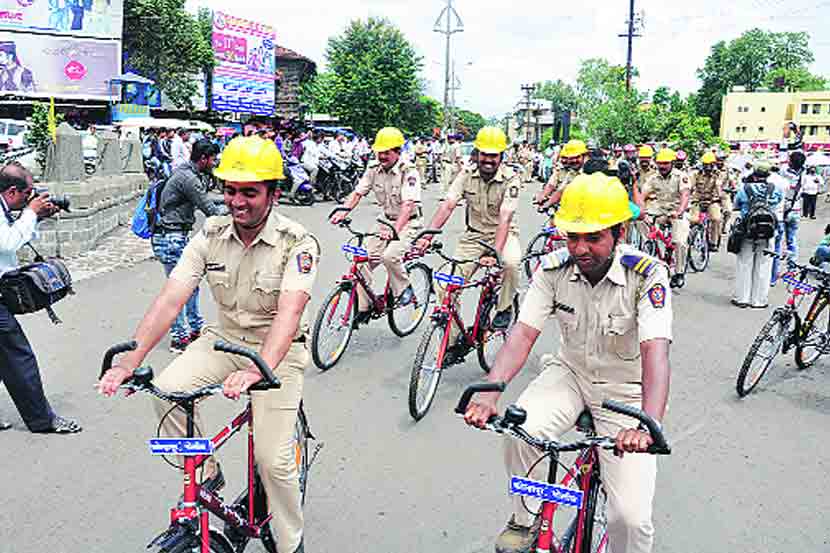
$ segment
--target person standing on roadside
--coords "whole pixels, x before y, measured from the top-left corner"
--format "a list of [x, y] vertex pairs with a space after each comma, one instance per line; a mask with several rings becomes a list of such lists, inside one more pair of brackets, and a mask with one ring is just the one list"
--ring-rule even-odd
[[[784, 200], [784, 207], [783, 218], [778, 221], [778, 231], [775, 238], [775, 252], [781, 256], [783, 244], [786, 244], [787, 255], [788, 259], [797, 259], [798, 253], [798, 233], [801, 216], [803, 186], [802, 177], [807, 156], [801, 151], [792, 151], [788, 158], [788, 166], [780, 172], [781, 176], [788, 181], [789, 187]], [[779, 277], [779, 258], [774, 258], [772, 265], [771, 285], [775, 286]]]
[[[0, 300], [0, 381], [4, 384], [28, 429], [34, 433], [74, 434], [83, 429], [75, 422], [57, 415], [53, 411], [44, 393], [38, 362], [27, 338], [16, 318]], [[0, 169], [0, 206], [4, 214], [0, 219], [0, 274], [14, 269], [18, 266], [17, 251], [34, 238], [38, 221], [53, 216], [58, 210], [50, 201], [48, 193], [34, 195], [33, 179], [31, 173], [17, 163], [13, 162]], [[12, 426], [0, 419], [0, 430], [6, 430]], [[23, 210], [17, 219], [12, 217], [12, 211]]]
[[[161, 216], [153, 231], [151, 242], [155, 257], [162, 263], [167, 277], [173, 271], [184, 250], [195, 222], [195, 212], [197, 208], [209, 217], [223, 214], [224, 210], [210, 200], [206, 192], [202, 189], [200, 175], [208, 174], [213, 170], [215, 159], [219, 152], [217, 147], [208, 140], [200, 140], [194, 146], [190, 161], [176, 169], [162, 190], [159, 203]], [[184, 309], [179, 313], [170, 330], [171, 336], [170, 349], [171, 353], [182, 353], [189, 344], [200, 336], [204, 320], [200, 313], [198, 304], [199, 290], [197, 286], [187, 302]]]
[[803, 214], [804, 218], [817, 219], [815, 214], [817, 197], [819, 193], [821, 185], [821, 178], [816, 173], [815, 167], [807, 167], [802, 186]]

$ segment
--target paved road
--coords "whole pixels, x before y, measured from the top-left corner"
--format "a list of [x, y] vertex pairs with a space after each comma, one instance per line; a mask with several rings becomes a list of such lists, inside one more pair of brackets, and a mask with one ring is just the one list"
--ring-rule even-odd
[[[737, 309], [728, 304], [734, 281], [734, 257], [721, 252], [707, 273], [693, 276], [675, 301], [672, 398], [666, 428], [674, 444], [674, 455], [661, 459], [655, 513], [658, 551], [665, 553], [712, 552], [728, 549], [757, 552], [829, 551], [826, 509], [828, 462], [821, 456], [830, 437], [830, 392], [827, 360], [805, 374], [797, 371], [791, 361], [777, 364], [757, 393], [739, 402], [733, 389], [737, 366], [769, 312]], [[311, 366], [307, 371], [306, 400], [313, 429], [326, 444], [312, 474], [307, 509], [307, 551], [463, 553], [491, 551], [492, 540], [507, 518], [506, 483], [498, 437], [466, 428], [450, 411], [465, 385], [482, 377], [474, 358], [444, 375], [432, 412], [417, 425], [410, 420], [406, 406], [407, 381], [419, 333], [401, 342], [380, 322], [357, 332], [341, 364], [323, 375]], [[78, 294], [58, 306], [66, 324], [54, 328], [43, 315], [25, 317], [24, 324], [40, 358], [48, 393], [57, 411], [79, 419], [86, 428], [79, 436], [35, 436], [24, 432], [18, 419], [15, 429], [1, 434], [0, 485], [5, 502], [0, 512], [0, 553], [88, 553], [139, 550], [167, 524], [167, 510], [179, 493], [179, 478], [159, 460], [147, 455], [146, 440], [156, 432], [147, 397], [103, 399], [92, 391], [102, 353], [111, 343], [128, 338], [162, 281], [161, 267], [150, 261], [87, 279], [78, 285]], [[316, 233], [324, 245], [324, 270], [320, 272], [312, 311], [346, 265], [338, 251], [345, 234], [323, 223], [327, 205], [308, 209], [284, 208]], [[507, 392], [513, 399], [538, 370], [538, 356], [557, 347], [556, 330], [545, 332], [525, 370]], [[232, 490], [242, 486], [242, 441], [223, 449], [221, 459]], [[208, 428], [215, 429], [240, 406], [215, 397], [203, 411]], [[528, 207], [521, 212], [523, 237], [526, 242], [542, 221]], [[802, 243], [815, 244], [823, 225], [806, 222]], [[5, 393], [0, 391], [0, 412], [9, 417], [16, 414]], [[169, 359], [167, 351], [155, 351], [150, 362], [160, 370]], [[452, 244], [464, 216], [458, 212], [446, 241]], [[373, 210], [365, 205], [357, 219], [369, 226]], [[206, 292], [202, 296], [209, 317], [216, 313]], [[784, 292], [780, 287], [772, 293], [772, 303], [783, 302]], [[431, 194], [426, 207], [431, 214], [435, 204]], [[830, 212], [821, 201], [822, 217]]]

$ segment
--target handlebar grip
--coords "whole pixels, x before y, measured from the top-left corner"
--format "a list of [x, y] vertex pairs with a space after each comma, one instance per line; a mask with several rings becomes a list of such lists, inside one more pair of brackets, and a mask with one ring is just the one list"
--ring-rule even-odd
[[474, 394], [481, 392], [503, 392], [506, 388], [506, 383], [502, 382], [486, 382], [484, 383], [479, 383], [468, 386], [463, 393], [455, 410], [456, 413], [462, 415], [466, 413], [468, 405]]
[[136, 350], [138, 345], [136, 341], [132, 339], [132, 341], [117, 344], [109, 348], [105, 353], [102, 364], [102, 367], [99, 379], [103, 377], [105, 372], [111, 368], [114, 357], [119, 354]]
[[223, 340], [217, 340], [214, 344], [214, 350], [244, 357], [252, 361], [257, 367], [270, 387], [268, 388], [281, 388], [281, 382], [273, 373], [271, 369], [259, 355], [251, 349], [233, 344]]
[[349, 212], [352, 210], [346, 207], [341, 206], [333, 209], [329, 214], [327, 218], [329, 219], [334, 215], [337, 213], [345, 211], [345, 212]]
[[666, 441], [662, 431], [654, 420], [642, 410], [613, 400], [605, 399], [602, 404], [602, 407], [610, 411], [631, 417], [641, 422], [648, 430], [654, 442], [648, 449], [648, 453], [667, 455], [671, 453], [671, 449]]
[[387, 227], [392, 231], [393, 235], [392, 241], [399, 241], [400, 238], [393, 224], [386, 220], [382, 218], [377, 218], [377, 222]]

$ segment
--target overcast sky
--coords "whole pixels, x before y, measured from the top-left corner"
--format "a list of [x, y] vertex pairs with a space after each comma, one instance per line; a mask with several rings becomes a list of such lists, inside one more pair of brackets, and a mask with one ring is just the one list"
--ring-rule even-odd
[[[616, 35], [625, 32], [629, 0], [602, 0], [595, 2], [556, 2], [549, 0], [453, 0], [464, 24], [464, 32], [453, 35], [453, 50], [461, 87], [456, 93], [457, 106], [489, 115], [503, 115], [519, 101], [521, 84], [557, 78], [573, 82], [581, 59], [600, 56], [620, 65], [626, 62], [626, 41]], [[682, 3], [670, 0], [636, 0], [635, 11], [644, 15], [643, 37], [634, 40], [634, 63], [640, 71], [639, 87], [651, 90], [663, 84], [686, 93], [699, 88], [695, 70], [701, 66], [712, 44], [723, 39], [731, 39], [754, 27], [778, 31], [809, 31], [816, 61], [811, 70], [830, 77], [830, 40], [827, 24], [830, 19], [830, 0], [697, 0]], [[295, 2], [252, 0], [188, 0], [190, 7], [203, 6], [276, 26], [277, 42], [318, 62], [318, 69], [325, 69], [324, 50], [328, 38], [341, 32], [351, 19], [382, 15], [396, 24], [424, 58], [423, 75], [428, 84], [428, 94], [442, 101], [444, 81], [444, 36], [431, 30], [446, 0], [323, 0]]]

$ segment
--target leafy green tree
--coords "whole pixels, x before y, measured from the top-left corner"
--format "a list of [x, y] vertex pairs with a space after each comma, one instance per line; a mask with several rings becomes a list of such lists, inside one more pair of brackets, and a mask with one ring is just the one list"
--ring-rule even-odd
[[581, 110], [591, 110], [614, 96], [619, 96], [619, 92], [625, 89], [625, 67], [611, 64], [607, 60], [600, 58], [594, 58], [583, 61], [578, 72], [576, 90]]
[[[25, 138], [27, 144], [35, 148], [36, 156], [36, 160], [41, 170], [41, 174], [45, 169], [47, 152], [49, 145], [52, 141], [52, 137], [49, 131], [48, 117], [49, 111], [49, 104], [41, 102], [34, 102], [32, 114], [29, 120], [30, 126], [26, 133]], [[56, 112], [56, 125], [60, 124], [64, 118], [62, 114]]]
[[404, 107], [402, 114], [402, 120], [407, 122], [406, 126], [402, 126], [401, 130], [408, 136], [432, 136], [435, 128], [441, 128], [443, 121], [443, 107], [441, 103], [431, 97], [425, 96], [420, 96], [417, 102]]
[[386, 19], [370, 17], [366, 20], [353, 20], [342, 34], [329, 39], [325, 53], [328, 65], [336, 80], [333, 89], [331, 112], [363, 135], [372, 136], [381, 127], [392, 125], [405, 129], [417, 127], [419, 123], [418, 118], [424, 111], [419, 109], [422, 86], [418, 76], [422, 66], [422, 59], [399, 29]]
[[306, 81], [301, 84], [300, 97], [300, 101], [308, 106], [313, 113], [332, 113], [334, 105], [334, 99], [337, 82], [337, 76], [329, 71], [319, 73], [313, 78]]
[[123, 47], [126, 52], [130, 67], [155, 81], [157, 87], [167, 95], [176, 106], [189, 110], [193, 109], [192, 98], [197, 91], [198, 83], [194, 76], [213, 66], [213, 54], [211, 42], [206, 38], [198, 20], [185, 9], [186, 0], [124, 0], [124, 20]]
[[827, 85], [827, 79], [821, 76], [813, 74], [805, 68], [783, 69], [773, 69], [767, 76], [766, 84], [772, 91], [816, 91], [825, 90]]
[[459, 131], [465, 135], [465, 139], [470, 140], [475, 137], [479, 130], [487, 124], [487, 121], [481, 114], [461, 109], [456, 111], [456, 116], [459, 123]]
[[555, 81], [547, 81], [536, 83], [535, 87], [534, 98], [547, 100], [550, 101], [554, 109], [567, 110], [575, 111], [578, 107], [578, 100], [577, 93], [571, 85], [559, 79]]

